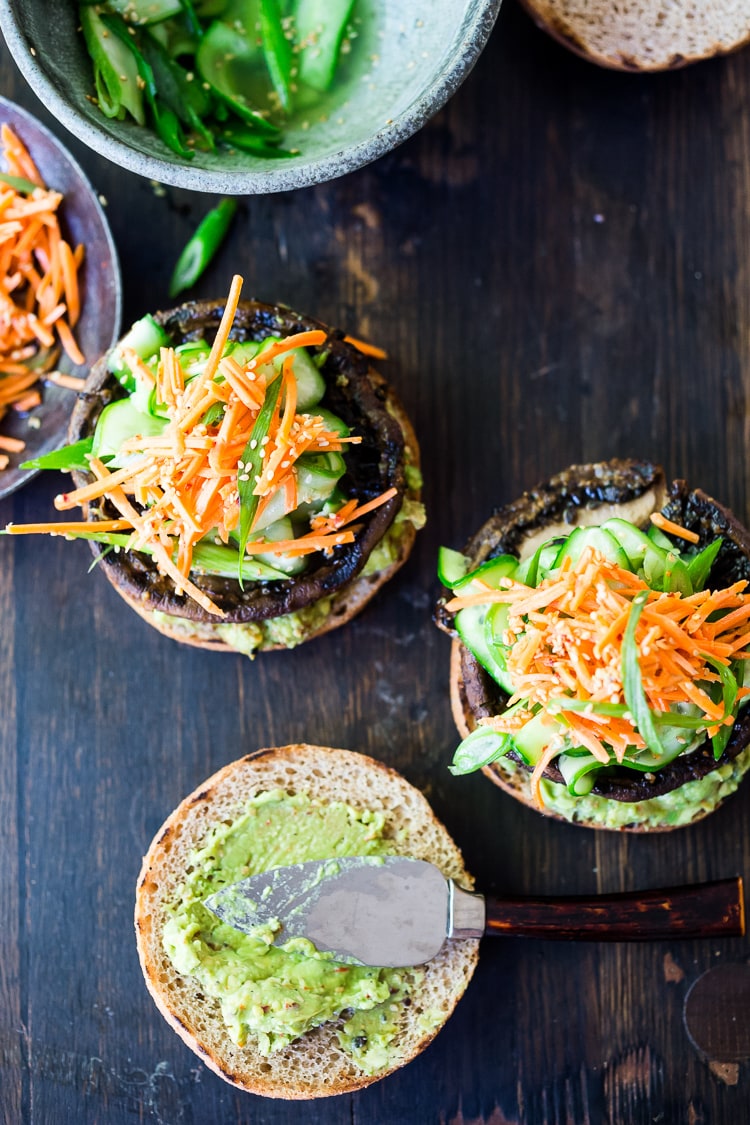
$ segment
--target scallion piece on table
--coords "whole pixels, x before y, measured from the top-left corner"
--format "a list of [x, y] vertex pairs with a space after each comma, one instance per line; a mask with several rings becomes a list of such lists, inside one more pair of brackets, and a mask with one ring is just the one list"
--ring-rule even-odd
[[226, 197], [214, 208], [207, 213], [182, 251], [175, 266], [169, 286], [169, 296], [173, 297], [194, 284], [201, 275], [217, 251], [225, 237], [237, 207], [236, 199]]

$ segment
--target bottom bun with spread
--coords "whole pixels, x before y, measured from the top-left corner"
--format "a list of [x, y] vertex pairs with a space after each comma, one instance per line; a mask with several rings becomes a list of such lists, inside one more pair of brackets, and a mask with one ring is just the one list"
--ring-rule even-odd
[[478, 954], [478, 940], [452, 940], [427, 964], [406, 970], [340, 965], [300, 938], [278, 948], [216, 919], [202, 901], [215, 890], [276, 866], [350, 855], [402, 855], [430, 861], [463, 886], [472, 887], [460, 853], [421, 793], [388, 767], [357, 753], [308, 745], [294, 745], [259, 751], [223, 768], [180, 804], [159, 830], [143, 862], [137, 890], [135, 924], [140, 963], [151, 995], [170, 1025], [202, 1060], [228, 1082], [254, 1093], [276, 1098], [307, 1099], [354, 1091], [398, 1069], [424, 1049], [451, 1014], [473, 974]]
[[461, 551], [441, 550], [440, 577], [450, 592], [439, 603], [435, 621], [453, 637], [450, 680], [453, 715], [462, 738], [451, 769], [458, 774], [480, 769], [506, 792], [546, 814], [586, 826], [631, 831], [662, 831], [694, 822], [714, 810], [738, 785], [750, 765], [749, 673], [745, 671], [750, 654], [750, 534], [724, 506], [679, 479], [667, 487], [661, 468], [646, 461], [617, 460], [572, 466], [494, 513]]

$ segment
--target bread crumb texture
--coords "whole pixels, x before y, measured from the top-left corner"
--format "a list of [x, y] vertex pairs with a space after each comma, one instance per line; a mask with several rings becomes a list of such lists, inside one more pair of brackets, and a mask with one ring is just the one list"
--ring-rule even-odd
[[624, 70], [659, 70], [678, 67], [697, 60], [735, 50], [750, 40], [750, 0], [609, 0], [524, 0], [525, 5], [540, 25], [568, 46], [601, 65]]
[[206, 1064], [231, 1083], [258, 1094], [286, 1099], [304, 1099], [348, 1092], [367, 1085], [409, 1062], [428, 1044], [452, 1012], [472, 976], [478, 958], [478, 940], [447, 942], [437, 957], [425, 966], [422, 981], [410, 994], [411, 1004], [402, 1008], [398, 1034], [390, 1049], [389, 1068], [375, 1076], [364, 1074], [340, 1046], [336, 1033], [347, 1017], [324, 1025], [264, 1058], [250, 1039], [243, 1048], [231, 1041], [217, 1001], [202, 994], [198, 982], [177, 972], [163, 949], [161, 932], [168, 916], [166, 908], [182, 884], [191, 856], [213, 825], [238, 819], [249, 800], [269, 790], [282, 789], [289, 794], [304, 793], [314, 800], [343, 803], [386, 814], [385, 836], [391, 840], [396, 853], [430, 861], [465, 888], [473, 885], [457, 847], [420, 792], [398, 774], [377, 761], [349, 751], [299, 744], [259, 752], [226, 766], [183, 801], [158, 832], [144, 860], [137, 888], [135, 922], [139, 958], [149, 991], [166, 1020]]

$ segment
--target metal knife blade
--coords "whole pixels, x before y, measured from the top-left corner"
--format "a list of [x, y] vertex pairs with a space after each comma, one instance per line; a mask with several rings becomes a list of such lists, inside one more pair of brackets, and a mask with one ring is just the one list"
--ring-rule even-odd
[[484, 899], [459, 888], [431, 863], [398, 856], [386, 857], [353, 857], [309, 862], [275, 869], [240, 881], [205, 898], [205, 905], [225, 923], [245, 932], [278, 920], [280, 924], [273, 943], [279, 945], [298, 935], [310, 939], [319, 951], [331, 952], [337, 960], [387, 967], [402, 967], [421, 964], [436, 956], [448, 936], [482, 936], [485, 922]]

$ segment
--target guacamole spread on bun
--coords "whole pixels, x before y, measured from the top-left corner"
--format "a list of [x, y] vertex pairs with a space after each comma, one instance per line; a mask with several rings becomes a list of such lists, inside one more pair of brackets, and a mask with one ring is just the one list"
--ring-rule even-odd
[[416, 968], [394, 969], [339, 962], [301, 937], [274, 946], [275, 923], [269, 922], [246, 934], [217, 918], [204, 903], [213, 892], [272, 868], [309, 860], [400, 855], [429, 860], [467, 889], [472, 886], [459, 851], [421, 793], [384, 765], [359, 754], [306, 744], [259, 751], [222, 769], [179, 805], [156, 835], [143, 862], [136, 895], [135, 923], [139, 957], [148, 988], [162, 1014], [193, 1051], [226, 1080], [246, 1090], [272, 1097], [306, 1099], [350, 1092], [385, 1076], [415, 1057], [444, 1025], [471, 978], [478, 955], [477, 939], [447, 941], [434, 959]]

